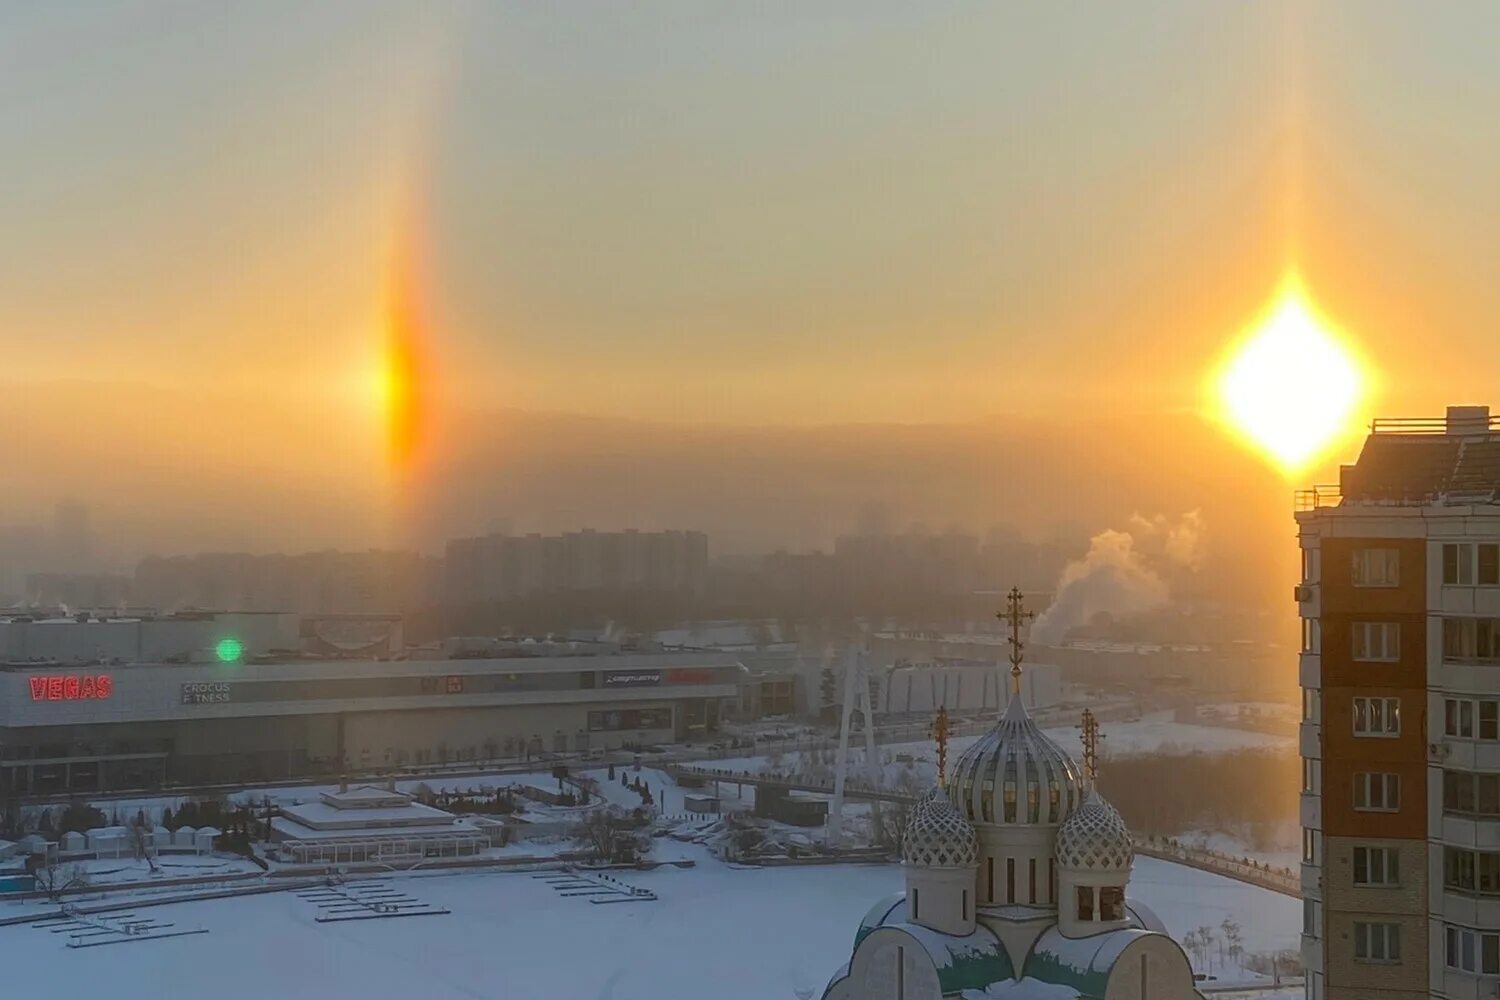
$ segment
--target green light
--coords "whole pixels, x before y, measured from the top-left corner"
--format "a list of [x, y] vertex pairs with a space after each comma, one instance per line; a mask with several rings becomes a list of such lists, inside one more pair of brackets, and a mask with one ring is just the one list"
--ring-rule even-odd
[[220, 640], [216, 646], [216, 654], [219, 660], [226, 663], [237, 662], [242, 658], [244, 651], [243, 643], [235, 637], [227, 637]]

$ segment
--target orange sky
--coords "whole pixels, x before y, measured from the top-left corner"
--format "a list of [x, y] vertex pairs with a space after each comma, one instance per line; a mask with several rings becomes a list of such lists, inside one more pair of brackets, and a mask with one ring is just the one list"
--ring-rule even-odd
[[[0, 135], [0, 318], [13, 423], [0, 456], [20, 473], [0, 522], [26, 521], [115, 462], [139, 489], [144, 468], [194, 475], [216, 446], [231, 454], [225, 481], [275, 482], [303, 523], [254, 526], [269, 545], [311, 539], [381, 541], [392, 508], [387, 463], [442, 427], [505, 434], [495, 420], [437, 422], [440, 415], [515, 410], [599, 416], [688, 429], [701, 425], [962, 424], [1141, 421], [1200, 410], [1203, 377], [1295, 265], [1314, 301], [1358, 346], [1380, 377], [1363, 413], [1429, 413], [1452, 401], [1487, 401], [1500, 353], [1492, 328], [1500, 291], [1491, 278], [1500, 77], [1486, 43], [1500, 28], [1496, 7], [1345, 3], [933, 11], [895, 3], [726, 9], [601, 6], [584, 18], [560, 8], [397, 4], [115, 13], [90, 21], [48, 7], [0, 15], [0, 113], [20, 125]], [[424, 209], [420, 307], [402, 311], [394, 353], [426, 377], [392, 395], [375, 376], [392, 349], [387, 260], [415, 176]], [[156, 398], [190, 417], [165, 427], [133, 413]], [[481, 440], [427, 440], [453, 462], [486, 451]], [[129, 517], [160, 498], [120, 493], [120, 517]], [[96, 443], [122, 426], [151, 428], [149, 438]], [[386, 401], [405, 400], [394, 443]]]

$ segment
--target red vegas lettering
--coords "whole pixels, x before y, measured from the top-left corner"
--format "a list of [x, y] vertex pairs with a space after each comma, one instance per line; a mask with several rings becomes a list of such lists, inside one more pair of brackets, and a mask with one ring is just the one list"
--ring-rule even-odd
[[70, 674], [53, 676], [32, 676], [27, 679], [32, 701], [94, 700], [111, 698], [113, 691], [113, 683], [111, 675], [81, 675]]

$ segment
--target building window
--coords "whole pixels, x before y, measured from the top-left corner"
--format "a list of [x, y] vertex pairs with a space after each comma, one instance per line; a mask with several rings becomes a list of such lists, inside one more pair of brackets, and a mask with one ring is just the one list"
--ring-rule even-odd
[[1314, 584], [1320, 581], [1320, 548], [1302, 548], [1301, 553], [1301, 565], [1302, 575], [1301, 582], [1305, 584]]
[[1449, 543], [1443, 545], [1443, 583], [1447, 585], [1470, 586], [1476, 585], [1487, 586], [1500, 585], [1500, 543]]
[[1320, 905], [1318, 901], [1308, 898], [1304, 898], [1303, 929], [1303, 934], [1315, 938], [1319, 936], [1321, 921]]
[[1445, 660], [1485, 663], [1500, 663], [1500, 619], [1490, 618], [1443, 618], [1443, 655]]
[[1321, 632], [1319, 619], [1313, 618], [1301, 618], [1301, 652], [1315, 654], [1320, 652]]
[[1494, 816], [1500, 815], [1500, 774], [1477, 773], [1445, 769], [1443, 773], [1443, 806], [1445, 812], [1463, 815]]
[[1352, 582], [1355, 587], [1394, 587], [1399, 585], [1399, 550], [1392, 548], [1355, 549], [1352, 554]]
[[1353, 882], [1356, 886], [1369, 887], [1390, 887], [1399, 885], [1399, 855], [1397, 849], [1389, 847], [1375, 847], [1355, 846], [1353, 850], [1354, 872]]
[[1500, 739], [1500, 702], [1493, 700], [1476, 700], [1448, 698], [1444, 703], [1444, 732], [1447, 737], [1474, 738], [1489, 741]]
[[1029, 902], [1034, 906], [1037, 902], [1037, 863], [1035, 858], [1029, 858], [1028, 863], [1029, 891]]
[[1007, 879], [1006, 900], [1007, 903], [1016, 903], [1015, 884], [1015, 858], [1007, 858], [1006, 863], [1006, 875]]
[[1106, 886], [1099, 889], [1099, 898], [1100, 920], [1105, 921], [1116, 921], [1125, 919], [1125, 892], [1123, 887], [1113, 886]]
[[1389, 622], [1355, 622], [1351, 624], [1352, 656], [1355, 661], [1393, 662], [1398, 660], [1400, 655], [1400, 630], [1399, 623]]
[[1319, 842], [1319, 831], [1312, 828], [1302, 828], [1302, 862], [1306, 864], [1315, 865], [1320, 862]]
[[1445, 700], [1445, 735], [1450, 737], [1473, 738], [1473, 702], [1465, 700], [1449, 698]]
[[1465, 972], [1486, 975], [1500, 975], [1500, 935], [1492, 932], [1481, 932], [1473, 929], [1448, 925], [1445, 929], [1445, 963], [1449, 968]]
[[986, 880], [987, 888], [987, 900], [992, 903], [995, 902], [995, 884], [994, 861], [993, 857], [986, 858], [986, 868], [987, 876]]
[[1321, 722], [1321, 692], [1315, 688], [1303, 688], [1303, 721], [1317, 723]]
[[1077, 914], [1079, 922], [1091, 922], [1095, 919], [1094, 914], [1094, 888], [1090, 886], [1077, 886], [1076, 891]]
[[1400, 928], [1398, 924], [1354, 922], [1354, 956], [1356, 960], [1375, 962], [1400, 962]]
[[1314, 759], [1304, 758], [1302, 762], [1302, 785], [1301, 792], [1306, 793], [1316, 793], [1320, 790], [1321, 768], [1321, 761]]
[[1394, 737], [1400, 734], [1400, 699], [1392, 697], [1388, 698], [1354, 697], [1353, 702], [1353, 731], [1356, 736]]
[[1444, 884], [1446, 888], [1463, 892], [1487, 895], [1500, 895], [1500, 852], [1476, 851], [1451, 847], [1444, 847]]
[[1400, 787], [1399, 775], [1394, 773], [1361, 772], [1354, 774], [1354, 809], [1361, 811], [1395, 811], [1399, 809]]
[[914, 887], [911, 891], [911, 908], [912, 920], [915, 921], [919, 919], [919, 890]]

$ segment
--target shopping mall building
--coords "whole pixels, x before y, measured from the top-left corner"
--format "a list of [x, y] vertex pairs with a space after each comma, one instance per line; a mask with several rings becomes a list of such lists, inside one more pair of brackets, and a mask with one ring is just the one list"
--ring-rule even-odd
[[[317, 658], [276, 644], [309, 646], [306, 622], [247, 622], [230, 616], [202, 616], [194, 628], [175, 618], [130, 622], [0, 620], [0, 795], [45, 794], [277, 779], [349, 771], [381, 771], [409, 766], [643, 745], [711, 734], [738, 697], [744, 667], [730, 654], [685, 650], [630, 650], [611, 643], [495, 641], [411, 653], [409, 658], [334, 658], [326, 652], [329, 635], [365, 654], [394, 651], [368, 641], [380, 626], [314, 628]], [[135, 636], [110, 637], [102, 648], [148, 649], [150, 662], [100, 655], [100, 635], [140, 625]], [[240, 654], [225, 661], [215, 651]]]

